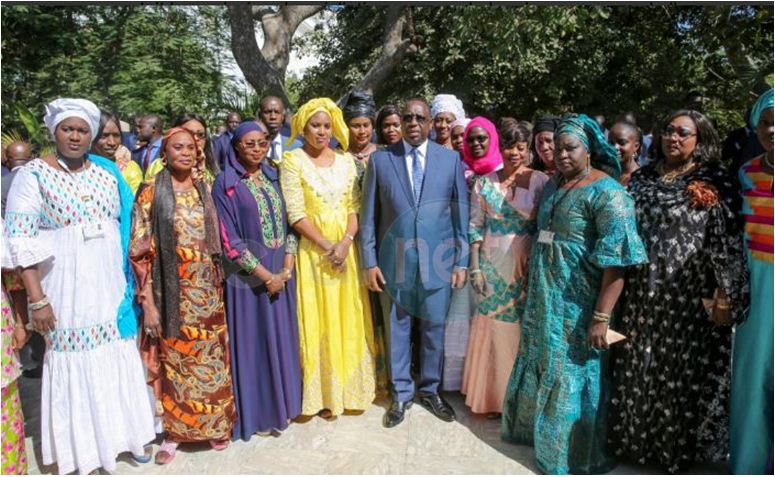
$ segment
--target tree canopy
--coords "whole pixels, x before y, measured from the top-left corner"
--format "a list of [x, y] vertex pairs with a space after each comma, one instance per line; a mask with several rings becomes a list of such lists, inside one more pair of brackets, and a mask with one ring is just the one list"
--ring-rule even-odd
[[[378, 105], [417, 94], [430, 98], [435, 93], [453, 93], [462, 99], [471, 113], [488, 112], [530, 119], [538, 114], [576, 111], [613, 117], [617, 112], [634, 111], [652, 119], [684, 105], [687, 92], [697, 90], [707, 98], [705, 108], [723, 131], [741, 124], [743, 112], [765, 85], [765, 77], [772, 74], [773, 23], [771, 6], [680, 6], [665, 4], [653, 6], [603, 6], [561, 5], [490, 6], [441, 5], [412, 7], [411, 26], [421, 42], [418, 52], [407, 56], [375, 91]], [[327, 28], [312, 33], [299, 41], [303, 47], [313, 49], [321, 58], [321, 64], [310, 70], [299, 84], [301, 100], [322, 94], [337, 98], [357, 83], [380, 52], [382, 22], [388, 6], [347, 6], [327, 24]]]
[[[256, 93], [278, 90], [294, 104], [318, 96], [341, 97], [356, 86], [372, 89], [379, 105], [418, 94], [428, 98], [437, 93], [454, 93], [463, 100], [470, 114], [486, 112], [528, 119], [544, 113], [582, 112], [612, 116], [630, 110], [652, 119], [684, 105], [687, 92], [697, 90], [707, 98], [703, 109], [716, 121], [722, 134], [743, 123], [742, 114], [773, 76], [773, 5], [678, 5], [665, 3], [654, 5], [389, 5], [347, 5], [326, 16], [326, 24], [300, 37], [294, 34], [300, 22], [324, 8], [295, 5], [276, 6], [92, 5], [57, 6], [13, 5], [2, 8], [2, 129], [21, 127], [20, 105], [41, 118], [45, 102], [66, 95], [86, 97], [124, 117], [145, 112], [158, 113], [169, 119], [184, 111], [195, 111], [212, 120], [233, 107], [247, 114], [255, 111]], [[301, 77], [286, 77], [289, 51], [295, 49], [321, 59]], [[240, 89], [223, 71], [229, 49], [255, 91]], [[259, 26], [267, 40], [259, 50], [254, 35]]]

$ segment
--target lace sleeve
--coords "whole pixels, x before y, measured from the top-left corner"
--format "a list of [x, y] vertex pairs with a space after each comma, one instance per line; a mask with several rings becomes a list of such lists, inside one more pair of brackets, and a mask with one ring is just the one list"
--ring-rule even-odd
[[293, 224], [306, 217], [306, 213], [304, 195], [302, 184], [300, 165], [298, 158], [293, 150], [283, 154], [283, 160], [280, 164], [280, 177], [281, 187], [285, 202], [289, 223]]

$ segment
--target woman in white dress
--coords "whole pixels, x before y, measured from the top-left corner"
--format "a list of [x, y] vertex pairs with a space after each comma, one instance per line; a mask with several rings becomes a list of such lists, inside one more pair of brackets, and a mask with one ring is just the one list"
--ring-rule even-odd
[[43, 368], [41, 406], [41, 444], [43, 465], [58, 464], [58, 473], [65, 474], [77, 470], [84, 475], [101, 467], [109, 472], [115, 471], [117, 454], [128, 451], [137, 456], [149, 454], [144, 445], [155, 438], [152, 411], [146, 392], [143, 368], [134, 338], [137, 323], [132, 304], [134, 285], [127, 259], [127, 252], [133, 195], [114, 162], [99, 156], [87, 154], [100, 119], [99, 109], [90, 101], [79, 99], [58, 99], [48, 105], [44, 121], [56, 140], [56, 153], [30, 162], [18, 173], [9, 194], [5, 220], [13, 264], [19, 269], [28, 295], [31, 322], [35, 330], [45, 337], [47, 345]]

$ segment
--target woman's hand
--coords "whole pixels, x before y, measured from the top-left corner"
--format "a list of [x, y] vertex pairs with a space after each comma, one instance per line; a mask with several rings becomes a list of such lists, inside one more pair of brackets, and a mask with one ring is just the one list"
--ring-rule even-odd
[[608, 343], [606, 337], [608, 329], [608, 323], [606, 322], [597, 321], [593, 320], [589, 327], [588, 334], [588, 343], [591, 347], [599, 349], [608, 349]]
[[487, 281], [484, 272], [480, 270], [475, 273], [470, 273], [470, 278], [471, 284], [475, 292], [481, 295], [485, 295], [487, 290]]
[[14, 328], [12, 337], [13, 347], [15, 350], [19, 350], [24, 347], [28, 340], [30, 339], [31, 335], [21, 323], [18, 323]]
[[276, 274], [272, 274], [270, 280], [265, 283], [266, 288], [269, 295], [274, 295], [285, 289], [285, 281], [280, 276]]
[[345, 261], [349, 251], [349, 241], [343, 241], [338, 242], [326, 252], [325, 256], [330, 262], [334, 269], [342, 271], [345, 269]]
[[154, 305], [144, 307], [143, 321], [144, 331], [150, 338], [162, 338], [162, 332], [160, 312], [155, 305]]
[[56, 322], [52, 306], [49, 304], [40, 309], [31, 311], [30, 316], [33, 327], [34, 330], [41, 334], [43, 334], [55, 328]]

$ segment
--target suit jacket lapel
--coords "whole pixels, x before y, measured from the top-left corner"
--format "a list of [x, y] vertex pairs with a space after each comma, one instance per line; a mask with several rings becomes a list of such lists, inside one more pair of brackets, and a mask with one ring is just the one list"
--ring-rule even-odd
[[405, 156], [406, 152], [404, 150], [403, 143], [399, 143], [402, 145], [392, 154], [392, 163], [396, 173], [398, 180], [402, 187], [410, 204], [414, 207], [414, 198], [408, 173], [405, 160]]

